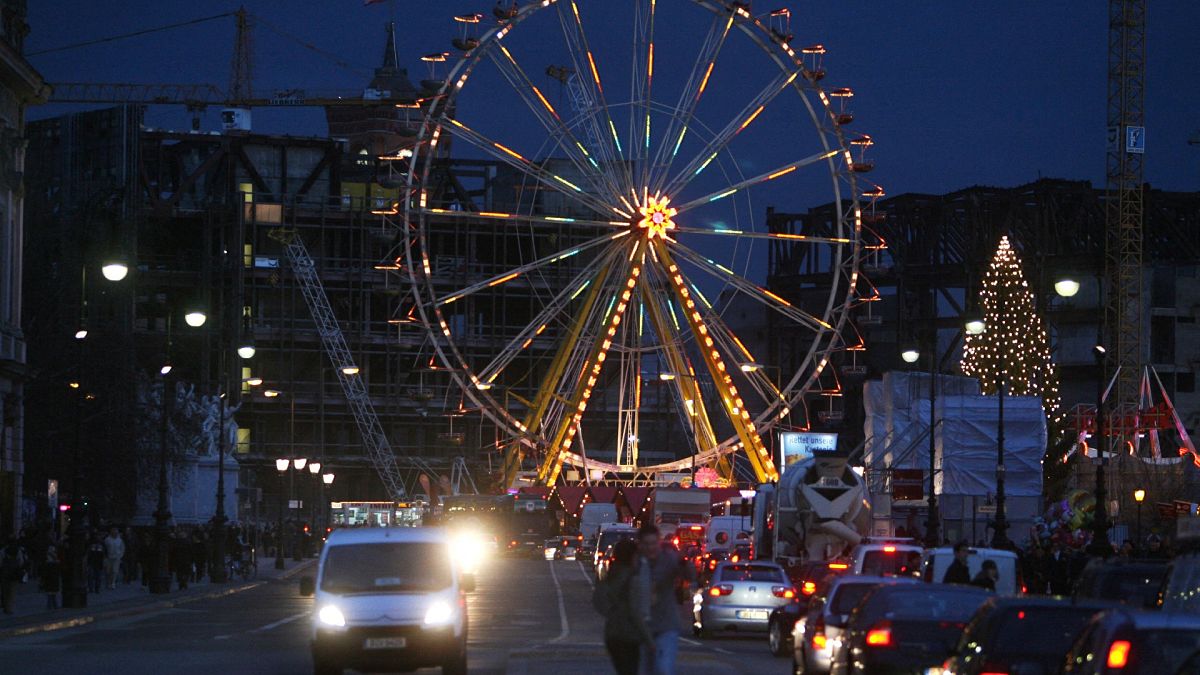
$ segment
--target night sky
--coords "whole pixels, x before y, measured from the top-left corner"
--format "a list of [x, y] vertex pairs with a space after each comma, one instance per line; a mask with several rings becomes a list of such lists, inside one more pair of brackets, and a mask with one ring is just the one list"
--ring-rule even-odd
[[[871, 133], [877, 143], [872, 154], [879, 167], [869, 176], [894, 195], [906, 192], [941, 193], [976, 184], [1012, 186], [1044, 176], [1103, 182], [1105, 142], [1106, 2], [1074, 0], [897, 2], [779, 0], [753, 3], [756, 15], [781, 6], [791, 7], [795, 47], [819, 41], [827, 47], [825, 85], [854, 87], [855, 131]], [[360, 0], [248, 0], [244, 6], [271, 25], [258, 24], [254, 41], [256, 94], [297, 86], [311, 92], [360, 89], [381, 58], [385, 23], [395, 14], [401, 55], [415, 82], [425, 76], [420, 54], [447, 50], [456, 32], [453, 14], [491, 10], [492, 0], [407, 0], [364, 6]], [[1194, 70], [1200, 54], [1194, 28], [1200, 24], [1200, 4], [1193, 0], [1151, 1], [1148, 30], [1146, 179], [1155, 187], [1195, 191], [1200, 180], [1200, 146], [1187, 146], [1187, 138], [1200, 130], [1200, 91]], [[94, 47], [28, 57], [49, 81], [204, 83], [227, 87], [234, 19], [225, 19]], [[30, 4], [28, 52], [234, 10], [239, 2], [41, 0]], [[260, 132], [325, 135], [323, 111], [303, 110], [255, 110], [253, 127]], [[154, 107], [147, 115], [148, 126], [187, 129], [189, 117], [181, 107]], [[619, 34], [620, 26], [596, 21], [592, 40]], [[73, 108], [59, 105], [31, 109], [30, 119], [56, 115]], [[583, 0], [611, 11], [624, 0]], [[289, 34], [339, 58], [317, 53], [280, 34]], [[205, 128], [215, 128], [215, 111], [210, 111]], [[798, 208], [828, 201], [822, 194]]]

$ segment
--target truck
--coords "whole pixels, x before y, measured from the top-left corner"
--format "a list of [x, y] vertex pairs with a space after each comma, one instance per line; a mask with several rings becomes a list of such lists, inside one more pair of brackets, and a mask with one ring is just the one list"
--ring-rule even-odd
[[654, 524], [658, 526], [665, 540], [672, 537], [681, 524], [697, 524], [707, 526], [711, 516], [712, 503], [710, 490], [701, 488], [662, 487], [655, 490], [653, 518]]
[[593, 542], [603, 524], [618, 521], [618, 515], [616, 505], [612, 503], [591, 502], [583, 506], [580, 517], [580, 534], [585, 542]]
[[753, 518], [749, 515], [725, 515], [713, 517], [710, 521], [707, 530], [707, 551], [732, 551], [737, 544], [750, 544], [753, 525]]

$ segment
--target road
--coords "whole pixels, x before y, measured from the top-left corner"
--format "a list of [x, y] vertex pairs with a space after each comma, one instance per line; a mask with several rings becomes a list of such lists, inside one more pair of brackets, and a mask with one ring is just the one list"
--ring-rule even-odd
[[[7, 675], [30, 673], [115, 673], [122, 675], [173, 673], [205, 675], [245, 673], [286, 674], [312, 672], [306, 645], [311, 599], [299, 597], [296, 581], [273, 581], [244, 592], [141, 615], [103, 621], [78, 628], [0, 640], [0, 669]], [[498, 558], [482, 569], [477, 591], [468, 598], [470, 628], [469, 667], [472, 674], [611, 673], [602, 645], [601, 618], [591, 609], [591, 574], [581, 562]], [[763, 637], [735, 637], [699, 642], [688, 637], [681, 646], [680, 671], [693, 675], [704, 673], [787, 673], [787, 661], [770, 657]]]

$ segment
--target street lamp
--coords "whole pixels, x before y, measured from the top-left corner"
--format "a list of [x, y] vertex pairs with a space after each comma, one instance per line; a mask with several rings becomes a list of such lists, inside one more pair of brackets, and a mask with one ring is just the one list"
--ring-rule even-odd
[[964, 322], [964, 329], [966, 334], [971, 335], [980, 335], [984, 333], [986, 329], [986, 324], [983, 318], [977, 315], [969, 315]]
[[745, 373], [752, 373], [762, 369], [764, 367], [760, 364], [755, 362], [747, 362], [739, 364], [740, 370]]
[[201, 327], [205, 324], [207, 317], [205, 313], [201, 311], [195, 310], [186, 313], [184, 319], [188, 326], [195, 328]]
[[274, 565], [275, 569], [279, 570], [283, 570], [285, 566], [283, 555], [284, 521], [283, 515], [286, 507], [283, 495], [283, 475], [288, 472], [290, 461], [285, 458], [279, 458], [275, 460], [275, 464], [278, 474], [279, 507], [276, 537], [276, 555]]
[[1091, 553], [1104, 558], [1112, 554], [1112, 548], [1108, 541], [1108, 519], [1107, 510], [1103, 506], [1106, 502], [1105, 465], [1106, 461], [1104, 418], [1104, 405], [1105, 373], [1104, 362], [1106, 355], [1106, 348], [1100, 344], [1093, 346], [1093, 354], [1098, 371], [1098, 388], [1095, 423], [1097, 457], [1095, 461], [1096, 469], [1095, 502], [1098, 506], [1094, 511]]
[[123, 262], [117, 261], [113, 261], [103, 265], [101, 269], [102, 274], [107, 281], [117, 282], [121, 281], [128, 275], [128, 266]]
[[253, 343], [249, 341], [247, 341], [237, 348], [237, 353], [241, 359], [252, 359], [256, 353], [256, 349]]
[[1135, 550], [1141, 546], [1142, 528], [1141, 529], [1142, 520], [1141, 511], [1143, 502], [1147, 492], [1143, 489], [1139, 488], [1134, 491], [1133, 496], [1137, 506], [1137, 529], [1136, 527], [1137, 544]]
[[82, 326], [74, 335], [75, 340], [82, 340], [86, 338], [88, 334], [88, 330]]
[[292, 460], [294, 468], [298, 471], [303, 470], [307, 462], [307, 459], [303, 457], [299, 457]]
[[901, 357], [905, 362], [910, 364], [915, 363], [920, 359], [920, 351], [914, 346], [910, 346], [901, 351]]
[[330, 485], [334, 482], [335, 475], [331, 472], [322, 474], [321, 479], [322, 483], [321, 488], [322, 531], [322, 537], [324, 537], [326, 531], [329, 527], [330, 521], [329, 505], [326, 496], [326, 491]]
[[341, 372], [346, 375], [355, 375], [359, 374], [360, 370], [358, 366], [352, 364], [348, 364], [341, 368]]
[[[936, 407], [936, 381], [938, 369], [936, 341], [936, 327], [931, 328], [930, 371], [929, 397], [930, 411], [928, 427], [929, 441], [927, 517], [925, 538], [927, 547], [936, 547], [940, 542], [937, 499], [935, 490], [936, 460]], [[913, 364], [919, 360], [920, 352], [915, 345], [909, 345], [901, 353], [901, 357], [906, 363]]]
[[271, 389], [267, 389], [262, 392], [264, 397], [269, 398], [275, 398], [279, 396], [281, 392], [277, 390]]
[[1069, 298], [1075, 296], [1080, 289], [1080, 283], [1074, 279], [1063, 277], [1057, 280], [1054, 284], [1055, 292], [1060, 296], [1064, 298]]

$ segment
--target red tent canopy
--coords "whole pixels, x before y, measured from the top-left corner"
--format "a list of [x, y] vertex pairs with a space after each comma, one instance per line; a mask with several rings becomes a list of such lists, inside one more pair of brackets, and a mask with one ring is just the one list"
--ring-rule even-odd
[[711, 500], [713, 505], [723, 504], [725, 501], [735, 497], [740, 497], [740, 489], [735, 487], [727, 487], [723, 488], [710, 488]]
[[621, 494], [630, 513], [631, 517], [637, 517], [642, 513], [643, 509], [652, 504], [652, 500], [646, 501], [651, 494], [651, 488], [643, 487], [622, 487], [620, 490]]
[[564, 485], [556, 488], [556, 492], [563, 505], [565, 511], [572, 516], [578, 516], [587, 491], [587, 486], [570, 486]]
[[588, 489], [594, 502], [599, 503], [613, 503], [617, 498], [618, 488], [611, 486], [592, 486]]

